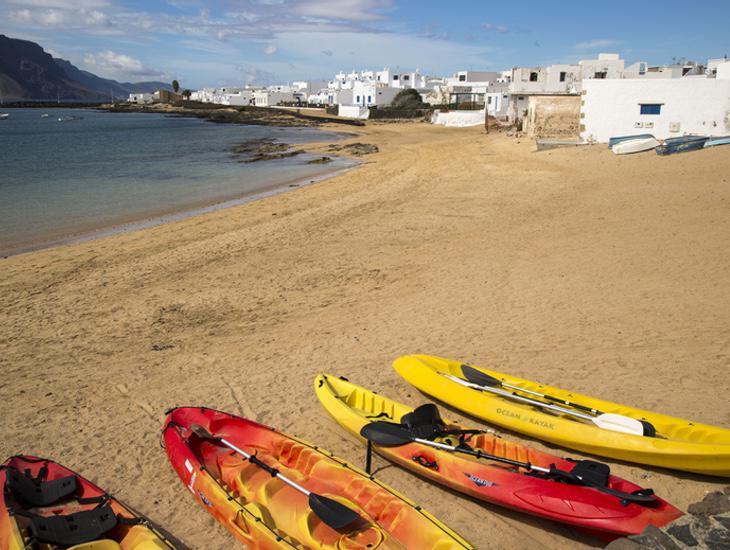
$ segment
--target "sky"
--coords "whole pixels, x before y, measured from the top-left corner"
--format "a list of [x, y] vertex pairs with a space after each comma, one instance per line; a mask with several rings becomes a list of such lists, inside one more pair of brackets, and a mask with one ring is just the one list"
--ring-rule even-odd
[[418, 0], [0, 0], [0, 34], [36, 41], [50, 53], [98, 75], [123, 81], [164, 80], [178, 79], [184, 88], [249, 84], [265, 85], [308, 79], [329, 79], [340, 70], [393, 68], [443, 76], [462, 70], [505, 70], [513, 67], [568, 63], [595, 57], [600, 52], [617, 52], [629, 62], [640, 61], [661, 64], [684, 58], [700, 62], [730, 54], [730, 0], [580, 0], [566, 0], [509, 2]]

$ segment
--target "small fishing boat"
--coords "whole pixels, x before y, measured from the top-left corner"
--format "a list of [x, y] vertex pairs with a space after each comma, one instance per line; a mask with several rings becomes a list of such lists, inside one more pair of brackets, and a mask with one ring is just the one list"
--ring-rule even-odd
[[83, 117], [75, 116], [64, 116], [62, 117], [58, 117], [58, 121], [61, 122], [74, 121], [79, 120], [83, 120]]
[[659, 141], [652, 137], [632, 139], [619, 142], [612, 147], [612, 152], [617, 155], [638, 153], [654, 149], [659, 145]]
[[701, 136], [690, 135], [666, 139], [663, 144], [658, 146], [655, 150], [657, 154], [662, 156], [671, 154], [691, 151], [703, 148], [705, 143], [709, 138], [706, 136]]
[[717, 137], [708, 139], [704, 144], [703, 147], [706, 148], [722, 145], [730, 145], [730, 136], [724, 136], [722, 137]]
[[0, 120], [4, 120], [9, 118], [9, 113], [0, 113]]
[[637, 139], [650, 138], [655, 138], [655, 136], [651, 134], [639, 134], [635, 135], [629, 135], [613, 137], [609, 139], [608, 146], [611, 150], [615, 145], [624, 141]]
[[41, 118], [48, 118], [51, 116], [47, 113], [43, 113], [41, 116]]

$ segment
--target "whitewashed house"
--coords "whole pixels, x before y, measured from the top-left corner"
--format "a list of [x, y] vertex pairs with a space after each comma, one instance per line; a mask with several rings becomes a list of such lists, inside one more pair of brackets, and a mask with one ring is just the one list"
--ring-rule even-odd
[[267, 89], [253, 92], [254, 105], [258, 107], [271, 107], [279, 105], [283, 103], [291, 103], [296, 101], [294, 92], [290, 90], [286, 91], [281, 91]]
[[580, 111], [581, 137], [586, 140], [603, 143], [616, 136], [649, 133], [660, 139], [691, 134], [721, 136], [730, 134], [730, 62], [715, 65], [714, 73], [702, 77], [686, 75], [682, 78], [662, 78], [585, 79], [582, 83], [582, 105]]
[[152, 103], [155, 99], [154, 93], [131, 93], [128, 98], [128, 102], [132, 103], [143, 104], [148, 104]]
[[393, 87], [375, 82], [368, 82], [354, 81], [352, 91], [352, 105], [356, 105], [364, 107], [384, 107], [390, 105], [395, 97], [402, 89]]

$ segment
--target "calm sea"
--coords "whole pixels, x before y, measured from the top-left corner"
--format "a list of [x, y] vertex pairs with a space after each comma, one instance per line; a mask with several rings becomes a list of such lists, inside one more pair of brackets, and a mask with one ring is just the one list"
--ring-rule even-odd
[[[0, 255], [43, 247], [86, 236], [153, 224], [210, 209], [212, 205], [244, 197], [248, 200], [284, 188], [291, 182], [312, 180], [355, 164], [342, 158], [325, 165], [306, 164], [312, 157], [305, 155], [279, 160], [246, 164], [240, 163], [228, 152], [232, 145], [251, 139], [270, 137], [290, 144], [339, 139], [339, 135], [308, 128], [280, 128], [211, 123], [200, 119], [136, 113], [114, 113], [74, 109], [0, 109], [11, 115], [0, 123]], [[63, 117], [83, 117], [82, 119], [59, 121]]]

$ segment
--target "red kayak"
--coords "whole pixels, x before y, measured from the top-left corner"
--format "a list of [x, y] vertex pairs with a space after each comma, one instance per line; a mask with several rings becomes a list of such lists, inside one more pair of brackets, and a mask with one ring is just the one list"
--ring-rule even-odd
[[474, 547], [438, 520], [379, 481], [320, 448], [252, 421], [207, 408], [182, 407], [169, 411], [164, 430], [164, 443], [171, 464], [187, 488], [205, 509], [251, 550], [307, 549], [316, 550], [405, 550], [409, 549], [466, 550]]
[[0, 466], [0, 486], [4, 494], [0, 501], [0, 550], [58, 550], [66, 548], [70, 550], [169, 550], [174, 547], [145, 519], [97, 486], [69, 469], [51, 460], [26, 455], [12, 457]]
[[340, 378], [321, 374], [315, 380], [315, 391], [322, 405], [335, 420], [359, 439], [368, 438], [378, 454], [417, 474], [468, 496], [518, 511], [565, 524], [605, 540], [641, 533], [649, 525], [661, 527], [680, 517], [682, 512], [647, 489], [612, 474], [607, 465], [589, 460], [574, 461], [558, 457], [477, 429], [466, 429], [455, 423], [441, 418], [436, 407], [430, 403], [414, 409]]

